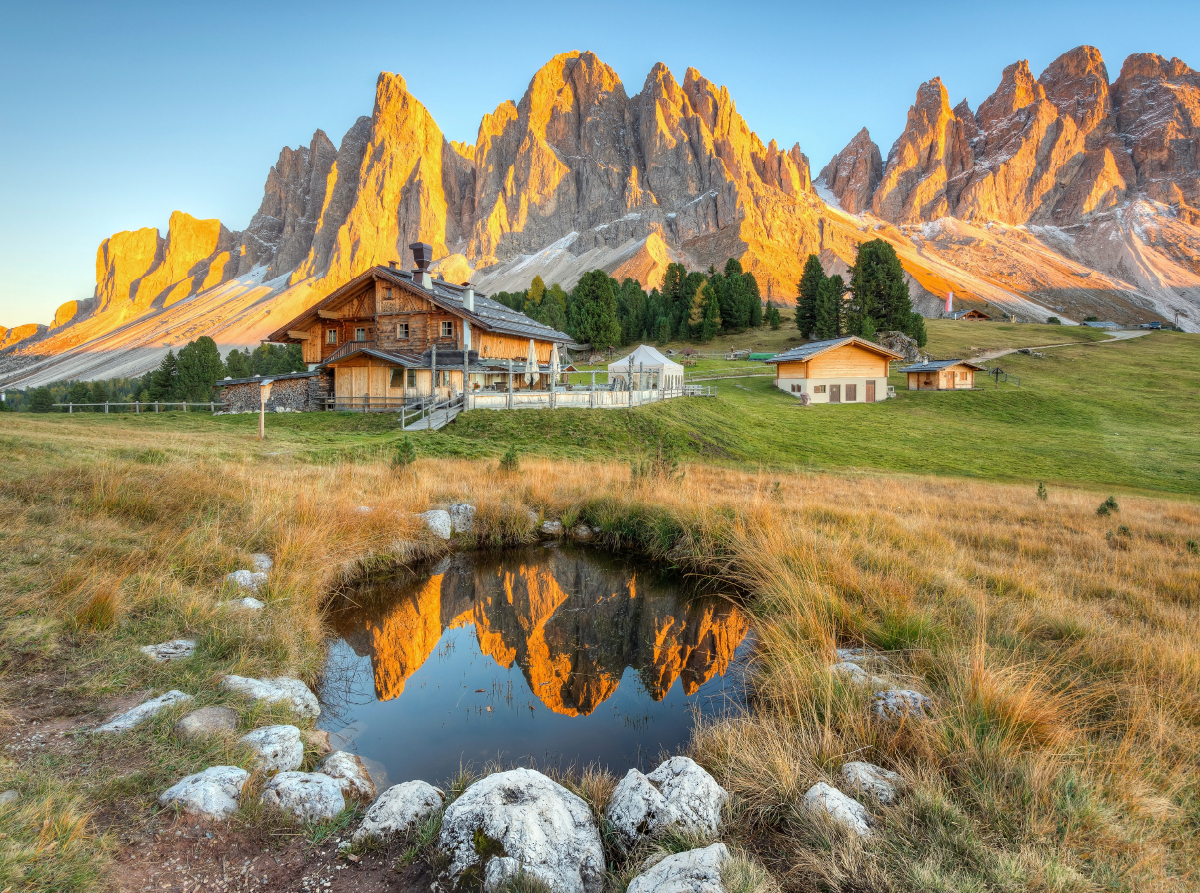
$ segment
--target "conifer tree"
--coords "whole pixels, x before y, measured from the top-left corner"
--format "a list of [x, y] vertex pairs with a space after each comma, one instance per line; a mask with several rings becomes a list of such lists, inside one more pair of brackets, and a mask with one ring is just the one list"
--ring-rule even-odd
[[579, 343], [591, 343], [597, 350], [621, 344], [621, 329], [617, 316], [616, 298], [612, 289], [612, 279], [601, 270], [593, 270], [583, 275], [571, 293], [568, 308], [569, 333]]
[[847, 313], [847, 330], [852, 334], [861, 334], [864, 320], [869, 317], [873, 320], [875, 330], [899, 331], [912, 335], [912, 308], [908, 285], [905, 280], [903, 268], [893, 246], [885, 240], [875, 239], [858, 246], [856, 260], [851, 272], [849, 287], [853, 294]]
[[523, 307], [523, 312], [532, 319], [539, 319], [539, 312], [542, 301], [546, 292], [546, 288], [544, 282], [540, 276], [535, 276], [530, 287], [525, 293], [525, 299]]
[[567, 294], [558, 283], [554, 283], [546, 290], [541, 302], [540, 310], [537, 319], [544, 324], [559, 331], [565, 331], [567, 324]]
[[249, 364], [249, 352], [232, 349], [226, 357], [225, 366], [225, 376], [234, 379], [239, 379], [252, 377]]
[[183, 348], [177, 358], [178, 380], [178, 399], [189, 402], [206, 402], [212, 399], [212, 390], [214, 383], [224, 375], [224, 366], [215, 343], [210, 336], [202, 336]]
[[817, 302], [820, 288], [826, 277], [817, 255], [811, 253], [806, 261], [798, 288], [799, 295], [796, 308], [796, 325], [802, 335], [807, 338], [813, 337], [817, 320]]
[[177, 361], [173, 351], [169, 350], [167, 355], [163, 358], [158, 369], [154, 371], [150, 391], [150, 397], [152, 401], [165, 401], [174, 399], [174, 392], [178, 376]]
[[816, 298], [815, 321], [811, 336], [819, 340], [837, 338], [842, 332], [842, 322], [841, 318], [844, 283], [840, 275], [834, 275], [827, 278], [820, 284]]

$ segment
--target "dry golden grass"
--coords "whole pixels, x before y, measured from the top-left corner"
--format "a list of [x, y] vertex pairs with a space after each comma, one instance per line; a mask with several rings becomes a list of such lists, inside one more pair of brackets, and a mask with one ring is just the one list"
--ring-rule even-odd
[[[234, 435], [207, 433], [141, 442], [134, 426], [81, 431], [31, 422], [23, 437], [0, 442], [9, 474], [0, 493], [0, 692], [10, 708], [44, 691], [50, 677], [80, 707], [97, 709], [115, 694], [177, 686], [215, 698], [220, 674], [292, 673], [316, 682], [323, 662], [323, 603], [351, 579], [444, 550], [412, 515], [433, 505], [468, 499], [479, 507], [478, 546], [504, 546], [527, 536], [528, 513], [600, 525], [610, 547], [632, 549], [740, 583], [750, 595], [757, 641], [751, 712], [708, 722], [696, 731], [693, 752], [734, 795], [728, 835], [770, 868], [775, 880], [788, 890], [1191, 890], [1198, 885], [1200, 782], [1200, 560], [1187, 545], [1200, 537], [1200, 508], [1189, 502], [1124, 496], [1116, 515], [1095, 514], [1106, 493], [1056, 490], [1042, 503], [1030, 487], [864, 475], [764, 475], [691, 465], [682, 480], [631, 479], [628, 466], [524, 460], [516, 472], [483, 462], [422, 460], [399, 472], [383, 461], [325, 466], [257, 457]], [[83, 780], [53, 761], [0, 768], [25, 794], [42, 789], [63, 805], [60, 890], [102, 884], [103, 827], [142, 821], [154, 790], [206, 756], [172, 740], [166, 722], [131, 743], [160, 761], [131, 776], [117, 769]], [[816, 780], [833, 781], [847, 759], [865, 759], [902, 773], [908, 784], [898, 805], [874, 810], [879, 837], [866, 845], [805, 814], [800, 798]], [[934, 699], [934, 720], [890, 725], [870, 718], [870, 692], [840, 682], [827, 672], [837, 646], [864, 645], [887, 655], [867, 668]], [[215, 605], [232, 594], [220, 581], [256, 551], [277, 561], [260, 616], [230, 614]], [[42, 832], [19, 815], [0, 861], [0, 890], [41, 864]], [[199, 661], [154, 667], [135, 646], [187, 634], [200, 636]], [[596, 772], [574, 782], [598, 808], [612, 777]], [[78, 821], [97, 808], [105, 810], [105, 826]]]

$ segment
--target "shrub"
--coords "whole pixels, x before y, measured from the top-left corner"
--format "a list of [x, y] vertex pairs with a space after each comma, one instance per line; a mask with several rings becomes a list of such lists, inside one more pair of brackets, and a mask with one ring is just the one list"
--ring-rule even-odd
[[1044, 482], [1039, 482], [1037, 490], [1037, 498], [1042, 501], [1046, 501], [1048, 498], [1048, 492]]
[[397, 443], [392, 462], [393, 467], [397, 469], [404, 469], [411, 465], [416, 459], [416, 452], [410, 437], [406, 434], [403, 439]]
[[1114, 497], [1110, 495], [1098, 508], [1096, 513], [1101, 516], [1105, 516], [1115, 512], [1119, 512], [1119, 506]]
[[659, 436], [655, 451], [643, 461], [631, 463], [631, 477], [634, 482], [667, 481], [678, 481], [683, 479], [684, 474], [679, 468], [679, 462], [673, 445]]
[[1194, 554], [1200, 554], [1200, 544], [1195, 540], [1188, 540], [1186, 543], [1186, 547], [1189, 553]]
[[1062, 325], [1060, 318], [1053, 316], [1049, 316], [1046, 321], [1047, 324], [1056, 325]]
[[519, 470], [520, 465], [518, 453], [514, 445], [510, 445], [501, 458], [499, 464], [501, 470], [506, 472], [513, 473]]

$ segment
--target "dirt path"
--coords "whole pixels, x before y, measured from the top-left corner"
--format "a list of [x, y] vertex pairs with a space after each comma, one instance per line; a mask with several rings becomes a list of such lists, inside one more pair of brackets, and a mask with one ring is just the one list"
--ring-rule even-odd
[[999, 358], [1003, 356], [1017, 352], [1022, 349], [1041, 350], [1065, 346], [1092, 346], [1110, 344], [1150, 334], [1152, 330], [1134, 330], [1126, 331], [1122, 330], [1109, 333], [1113, 336], [1109, 340], [1088, 342], [1067, 342], [1036, 346], [987, 350], [974, 355], [971, 359], [975, 361], [985, 361]]

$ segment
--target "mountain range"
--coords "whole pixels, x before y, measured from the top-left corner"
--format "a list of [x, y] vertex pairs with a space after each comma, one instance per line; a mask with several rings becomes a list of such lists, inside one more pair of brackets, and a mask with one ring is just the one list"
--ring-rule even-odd
[[611, 68], [590, 52], [561, 53], [537, 71], [519, 102], [505, 101], [482, 118], [474, 145], [449, 141], [398, 74], [379, 75], [372, 114], [358, 119], [337, 144], [318, 129], [307, 146], [283, 149], [267, 176], [262, 203], [244, 231], [175, 211], [165, 237], [154, 227], [113, 234], [97, 248], [95, 296], [60, 306], [51, 324], [0, 328], [0, 384], [26, 386], [69, 377], [93, 378], [141, 373], [168, 350], [208, 333], [223, 347], [252, 345], [323, 295], [375, 263], [413, 261], [407, 245], [417, 240], [432, 244], [438, 274], [486, 292], [526, 288], [535, 274], [569, 287], [587, 270], [599, 268], [655, 286], [671, 261], [701, 270], [735, 256], [757, 277], [764, 297], [791, 304], [806, 255], [818, 253], [828, 272], [844, 272], [863, 240], [886, 238], [900, 253], [918, 310], [935, 317], [952, 290], [957, 306], [985, 306], [1021, 319], [1079, 321], [1091, 315], [1124, 323], [1163, 319], [1200, 332], [1200, 75], [1179, 60], [1144, 53], [1128, 57], [1113, 82], [1098, 50], [1083, 45], [1058, 57], [1036, 79], [1024, 60], [1004, 68], [997, 90], [972, 111], [965, 99], [954, 106], [938, 77], [919, 86], [903, 132], [885, 157], [864, 128], [815, 178], [802, 149], [763, 142], [742, 117], [728, 91], [689, 67], [681, 82], [660, 62], [632, 97]]

